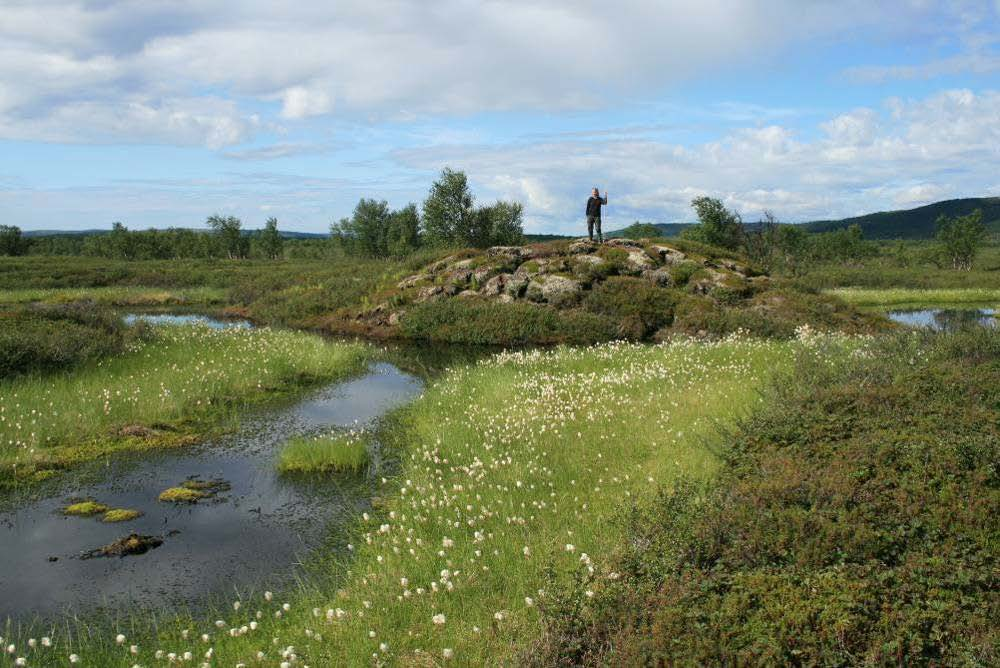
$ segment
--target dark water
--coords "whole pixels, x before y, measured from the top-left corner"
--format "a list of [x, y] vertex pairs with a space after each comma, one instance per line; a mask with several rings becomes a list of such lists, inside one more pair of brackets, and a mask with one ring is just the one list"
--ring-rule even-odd
[[[62, 485], [66, 493], [42, 498], [0, 515], [0, 619], [50, 618], [69, 611], [92, 611], [101, 607], [168, 607], [172, 604], [195, 606], [214, 596], [255, 586], [273, 586], [293, 574], [300, 558], [368, 506], [371, 495], [370, 482], [358, 475], [321, 481], [293, 481], [278, 477], [273, 466], [278, 448], [287, 436], [330, 428], [369, 424], [387, 411], [411, 400], [421, 391], [422, 381], [387, 363], [377, 363], [363, 377], [330, 386], [289, 407], [264, 411], [247, 419], [237, 433], [180, 452], [118, 458], [112, 462], [90, 466], [69, 475]], [[158, 493], [192, 476], [224, 478], [232, 488], [211, 501], [185, 507], [157, 502]], [[142, 510], [146, 515], [132, 522], [106, 525], [95, 518], [65, 517], [59, 512], [70, 496], [91, 497], [110, 506]], [[142, 555], [82, 560], [78, 555], [132, 533], [163, 536], [163, 545]]]
[[988, 308], [971, 308], [967, 309], [933, 309], [894, 311], [887, 314], [890, 319], [899, 323], [914, 327], [928, 328], [940, 331], [955, 331], [972, 326], [996, 327], [1000, 321], [996, 316], [997, 310]]
[[232, 328], [245, 329], [252, 328], [253, 324], [249, 320], [233, 319], [221, 319], [198, 314], [152, 313], [123, 314], [122, 318], [127, 325], [131, 325], [141, 321], [150, 325], [196, 325], [205, 326], [215, 329], [225, 329]]

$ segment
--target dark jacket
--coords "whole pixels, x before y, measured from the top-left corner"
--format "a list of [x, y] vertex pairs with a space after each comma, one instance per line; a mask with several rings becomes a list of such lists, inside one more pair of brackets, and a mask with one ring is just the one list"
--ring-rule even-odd
[[607, 205], [608, 201], [607, 197], [604, 198], [591, 196], [587, 201], [586, 214], [589, 217], [594, 217], [601, 218], [601, 205]]

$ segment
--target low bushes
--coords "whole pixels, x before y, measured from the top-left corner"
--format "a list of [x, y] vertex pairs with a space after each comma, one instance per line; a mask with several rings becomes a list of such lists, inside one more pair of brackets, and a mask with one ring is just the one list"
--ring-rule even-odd
[[136, 342], [147, 334], [144, 326], [127, 327], [115, 313], [88, 303], [77, 303], [68, 305], [20, 308], [0, 313], [0, 377], [8, 377], [31, 372], [48, 372], [67, 369], [77, 365], [126, 350], [130, 343]]
[[795, 376], [778, 385], [768, 409], [746, 422], [732, 438], [723, 475], [711, 486], [683, 484], [662, 492], [655, 502], [640, 504], [627, 514], [629, 540], [608, 569], [618, 576], [586, 578], [555, 593], [546, 615], [549, 636], [535, 655], [538, 665], [608, 664], [621, 665], [996, 665], [1000, 659], [997, 535], [1000, 521], [1000, 334], [986, 329], [938, 338], [900, 337], [843, 366], [824, 365], [820, 358], [802, 364]]
[[589, 343], [614, 339], [619, 335], [619, 324], [613, 318], [578, 310], [563, 310], [523, 303], [506, 303], [470, 298], [445, 300], [422, 303], [409, 309], [401, 319], [400, 325], [403, 335], [408, 338], [460, 343], [495, 345], [508, 345], [530, 343], [548, 344], [561, 343]]
[[673, 310], [677, 298], [674, 292], [659, 287], [645, 279], [616, 276], [607, 279], [588, 292], [583, 304], [589, 311], [616, 319], [620, 324], [620, 331], [629, 338], [643, 340], [662, 327], [670, 325], [673, 319]]

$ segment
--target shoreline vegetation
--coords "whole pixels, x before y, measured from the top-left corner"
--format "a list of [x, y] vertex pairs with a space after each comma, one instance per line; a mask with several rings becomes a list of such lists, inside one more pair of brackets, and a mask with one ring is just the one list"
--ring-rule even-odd
[[1000, 288], [948, 288], [944, 289], [898, 288], [875, 289], [850, 287], [832, 289], [825, 292], [854, 305], [865, 307], [876, 307], [880, 310], [889, 310], [895, 307], [906, 307], [913, 308], [942, 306], [942, 307], [966, 305], [971, 306], [994, 307], [1000, 305]]
[[172, 447], [189, 444], [230, 422], [248, 404], [271, 400], [288, 392], [345, 377], [361, 370], [371, 354], [366, 344], [335, 343], [307, 333], [264, 329], [246, 330], [162, 326], [150, 331], [126, 352], [89, 363], [64, 373], [30, 374], [0, 381], [0, 489], [47, 479], [65, 467], [119, 451]]
[[376, 510], [362, 515], [345, 557], [325, 553], [299, 588], [280, 595], [249, 596], [218, 612], [215, 625], [186, 618], [159, 619], [154, 633], [140, 618], [125, 622], [120, 632], [128, 638], [119, 646], [80, 636], [60, 647], [98, 665], [143, 665], [190, 652], [225, 664], [290, 661], [312, 665], [360, 665], [375, 661], [393, 664], [419, 663], [500, 664], [516, 660], [528, 641], [537, 638], [549, 591], [572, 582], [581, 568], [602, 570], [626, 528], [615, 521], [624, 506], [683, 480], [708, 481], [718, 469], [720, 434], [759, 405], [763, 386], [792, 365], [796, 355], [816, 356], [821, 364], [835, 364], [866, 345], [864, 338], [813, 335], [806, 327], [797, 341], [779, 342], [735, 336], [713, 342], [680, 339], [656, 346], [622, 343], [498, 354], [476, 364], [452, 369], [428, 388], [420, 399], [396, 412], [382, 436], [385, 447], [401, 459], [399, 474], [383, 481]]
[[[66, 622], [0, 626], [2, 648], [33, 665], [410, 665], [599, 665], [618, 662], [744, 663], [768, 656], [775, 662], [995, 664], [997, 639], [996, 562], [988, 532], [997, 530], [996, 431], [998, 332], [905, 333], [873, 308], [964, 303], [996, 306], [997, 246], [983, 247], [970, 271], [947, 270], [918, 243], [872, 244], [851, 231], [810, 240], [811, 253], [783, 258], [777, 245], [749, 261], [755, 237], [746, 237], [746, 255], [689, 239], [620, 240], [595, 248], [578, 239], [495, 250], [423, 247], [407, 256], [369, 258], [319, 240], [299, 259], [130, 260], [82, 257], [0, 258], [0, 493], [41, 482], [69, 465], [122, 451], [181, 446], [232, 423], [240, 409], [359, 371], [374, 353], [368, 344], [331, 342], [307, 331], [434, 342], [556, 346], [503, 352], [446, 370], [415, 402], [392, 413], [376, 434], [295, 438], [276, 456], [278, 469], [322, 477], [365, 468], [369, 438], [376, 439], [392, 474], [376, 480], [372, 509], [310, 557], [307, 577], [280, 593], [246, 592], [203, 615], [130, 610]], [[208, 308], [285, 330], [125, 326], [112, 307]], [[196, 502], [199, 489], [180, 484], [164, 502]], [[402, 224], [413, 216], [386, 209], [387, 221]], [[483, 210], [491, 222], [503, 211]]]

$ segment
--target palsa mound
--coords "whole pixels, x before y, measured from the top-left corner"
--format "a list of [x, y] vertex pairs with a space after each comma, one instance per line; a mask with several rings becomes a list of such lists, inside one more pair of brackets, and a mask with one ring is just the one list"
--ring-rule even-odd
[[376, 306], [353, 314], [353, 323], [345, 327], [395, 337], [481, 344], [558, 343], [585, 343], [622, 338], [637, 340], [660, 339], [675, 333], [703, 336], [724, 335], [741, 329], [762, 336], [790, 337], [799, 325], [853, 332], [868, 331], [881, 325], [877, 317], [864, 315], [836, 300], [797, 289], [770, 278], [737, 255], [699, 244], [653, 240], [612, 239], [600, 244], [585, 240], [492, 248], [480, 251], [461, 251], [426, 266], [372, 299]]

